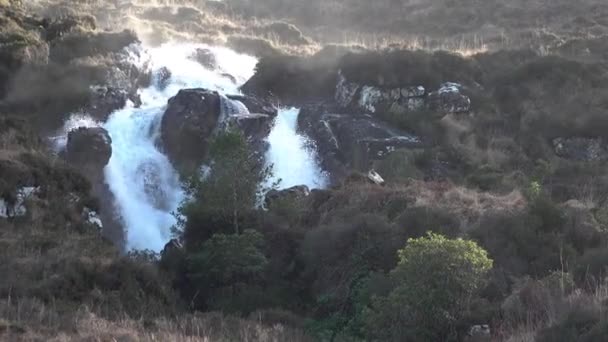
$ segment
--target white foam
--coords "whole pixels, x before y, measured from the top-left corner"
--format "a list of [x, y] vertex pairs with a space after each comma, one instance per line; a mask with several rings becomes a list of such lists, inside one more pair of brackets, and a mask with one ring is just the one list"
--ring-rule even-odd
[[306, 138], [301, 135], [297, 134], [297, 120], [300, 110], [296, 108], [289, 108], [287, 109], [280, 109], [273, 128], [268, 137], [269, 149], [266, 155], [267, 162], [273, 164], [273, 181], [280, 180], [279, 188], [283, 189], [298, 185], [306, 185], [310, 188], [323, 188], [327, 186], [328, 178], [326, 174], [322, 172], [318, 164], [315, 151], [310, 148]]
[[[253, 75], [254, 68], [257, 62], [255, 58], [238, 54], [226, 48], [209, 47], [199, 44], [167, 44], [147, 50], [150, 66], [154, 72], [165, 66], [171, 73], [171, 78], [167, 86], [162, 90], [152, 86], [139, 92], [143, 103], [140, 108], [126, 108], [113, 113], [105, 126], [112, 138], [113, 154], [105, 170], [106, 180], [116, 199], [126, 230], [127, 249], [146, 249], [160, 251], [171, 237], [170, 228], [177, 222], [173, 214], [184, 197], [175, 171], [166, 156], [157, 149], [155, 142], [159, 135], [160, 124], [168, 99], [184, 88], [204, 88], [217, 90], [223, 93], [238, 93], [238, 85], [217, 73], [209, 70], [188, 58], [196, 48], [208, 48], [214, 53], [222, 70], [228, 72], [242, 83]], [[155, 183], [151, 192], [149, 182], [151, 178]]]

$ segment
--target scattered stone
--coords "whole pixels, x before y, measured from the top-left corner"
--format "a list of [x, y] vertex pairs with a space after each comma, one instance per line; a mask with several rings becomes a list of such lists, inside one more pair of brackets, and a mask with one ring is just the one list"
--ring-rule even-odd
[[553, 140], [553, 144], [555, 152], [558, 156], [567, 159], [578, 161], [592, 162], [597, 161], [603, 161], [608, 159], [607, 149], [602, 139], [598, 138], [572, 137], [570, 138], [557, 138]]

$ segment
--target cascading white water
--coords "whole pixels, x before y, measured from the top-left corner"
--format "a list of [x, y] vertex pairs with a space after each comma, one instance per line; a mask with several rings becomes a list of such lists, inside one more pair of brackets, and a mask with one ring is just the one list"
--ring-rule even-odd
[[309, 148], [309, 145], [305, 137], [297, 134], [297, 120], [300, 110], [296, 108], [288, 108], [284, 109], [280, 109], [273, 128], [268, 137], [269, 149], [266, 155], [267, 162], [273, 164], [273, 181], [280, 181], [279, 188], [283, 189], [299, 185], [307, 185], [310, 189], [319, 188], [323, 188], [327, 186], [328, 178], [326, 174], [321, 171], [317, 161], [315, 152]]
[[[156, 148], [155, 141], [159, 134], [159, 127], [168, 99], [184, 88], [206, 88], [225, 93], [238, 93], [238, 86], [228, 77], [221, 75], [227, 73], [233, 76], [240, 84], [252, 76], [256, 61], [253, 57], [238, 54], [228, 49], [192, 44], [167, 44], [147, 51], [154, 74], [164, 67], [170, 71], [171, 77], [165, 87], [159, 87], [158, 82], [140, 93], [142, 104], [140, 108], [128, 107], [112, 114], [105, 126], [112, 138], [113, 154], [105, 170], [106, 180], [116, 199], [126, 230], [127, 249], [150, 249], [156, 251], [161, 250], [170, 238], [170, 227], [175, 224], [174, 212], [182, 201], [183, 196], [177, 175], [167, 158]], [[217, 70], [209, 70], [189, 58], [198, 47], [211, 50], [216, 57], [218, 65]]]
[[[204, 88], [218, 91], [223, 94], [239, 94], [238, 87], [252, 76], [257, 60], [250, 56], [239, 54], [227, 48], [211, 47], [199, 44], [166, 44], [145, 52], [156, 79], [153, 85], [140, 91], [142, 105], [135, 109], [131, 103], [123, 109], [114, 112], [103, 126], [107, 129], [112, 139], [112, 156], [104, 171], [107, 184], [114, 195], [126, 232], [126, 244], [128, 249], [160, 251], [171, 237], [170, 228], [177, 222], [174, 213], [184, 197], [176, 172], [165, 155], [155, 147], [160, 133], [160, 122], [169, 99], [183, 88]], [[314, 153], [307, 148], [306, 140], [295, 132], [299, 109], [281, 109], [268, 139], [270, 145], [266, 160], [274, 165], [274, 178], [281, 179], [280, 188], [304, 184], [312, 188], [320, 188], [326, 185], [326, 178], [317, 165]], [[217, 68], [211, 71], [189, 58], [197, 48], [209, 49], [216, 56]], [[59, 147], [65, 146], [67, 132], [75, 127], [100, 125], [85, 117], [75, 116], [66, 123], [63, 136], [56, 137], [55, 144]], [[162, 86], [157, 78], [162, 67], [170, 70], [171, 78]], [[241, 103], [233, 102], [231, 111], [245, 111]]]

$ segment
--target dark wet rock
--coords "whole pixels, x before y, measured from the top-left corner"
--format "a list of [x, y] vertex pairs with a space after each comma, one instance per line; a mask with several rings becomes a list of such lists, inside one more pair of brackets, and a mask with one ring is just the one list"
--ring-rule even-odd
[[156, 78], [156, 85], [160, 90], [164, 90], [169, 84], [171, 80], [172, 76], [172, 74], [170, 70], [166, 67], [161, 67], [155, 76]]
[[228, 118], [228, 124], [232, 127], [236, 127], [242, 131], [248, 139], [255, 141], [261, 141], [267, 137], [271, 130], [274, 118], [270, 115], [253, 113], [255, 114], [245, 114], [232, 116]]
[[82, 216], [89, 222], [101, 228], [102, 235], [115, 243], [120, 247], [123, 247], [125, 242], [124, 231], [120, 215], [115, 205], [115, 199], [113, 194], [106, 183], [103, 170], [110, 160], [112, 153], [111, 139], [107, 131], [100, 127], [94, 127], [88, 128], [82, 127], [72, 131], [68, 135], [68, 140], [65, 154], [67, 161], [80, 171], [84, 175], [91, 185], [91, 194], [95, 196], [98, 200], [99, 206], [98, 210]]
[[307, 186], [303, 185], [299, 185], [287, 189], [281, 190], [277, 190], [273, 189], [268, 192], [265, 197], [265, 204], [266, 208], [271, 208], [275, 203], [279, 203], [283, 201], [298, 201], [304, 199], [310, 195], [310, 190]]
[[368, 172], [373, 161], [385, 158], [390, 153], [401, 148], [414, 148], [423, 146], [420, 139], [410, 134], [395, 129], [369, 115], [363, 114], [339, 114], [327, 113], [323, 107], [303, 107], [298, 119], [298, 130], [308, 136], [312, 141], [318, 152], [321, 163], [324, 169], [330, 172], [334, 181], [343, 178], [346, 174], [346, 170], [354, 169], [364, 172]]
[[170, 99], [161, 123], [161, 139], [163, 147], [169, 158], [179, 169], [184, 168], [190, 169], [199, 166], [206, 154], [206, 149], [208, 141], [218, 124], [221, 114], [221, 97], [217, 92], [204, 89], [183, 89], [174, 97]]
[[68, 133], [68, 140], [66, 150], [66, 157], [69, 162], [76, 165], [94, 168], [103, 168], [110, 160], [112, 153], [112, 142], [111, 138], [106, 130], [100, 127], [93, 127], [89, 128], [81, 127]]
[[238, 101], [244, 104], [247, 108], [250, 113], [259, 114], [264, 114], [269, 116], [274, 117], [279, 113], [276, 106], [272, 105], [271, 100], [267, 99], [260, 99], [256, 97], [244, 95], [228, 95], [227, 98]]
[[276, 109], [261, 101], [247, 96], [231, 96], [225, 97], [216, 92], [203, 89], [185, 89], [169, 100], [167, 109], [161, 123], [161, 138], [162, 144], [171, 161], [177, 165], [179, 169], [185, 168], [184, 172], [198, 166], [205, 159], [208, 140], [217, 129], [225, 129], [229, 127], [238, 127], [255, 146], [262, 146], [261, 143], [270, 131], [273, 119], [276, 115]]
[[206, 68], [212, 70], [216, 69], [218, 64], [215, 55], [211, 50], [203, 48], [197, 48], [194, 53], [190, 57], [191, 59], [197, 62]]
[[557, 138], [553, 140], [553, 144], [555, 152], [558, 156], [569, 160], [590, 162], [597, 161], [603, 161], [608, 159], [608, 150], [605, 144], [601, 138], [570, 137], [572, 138]]

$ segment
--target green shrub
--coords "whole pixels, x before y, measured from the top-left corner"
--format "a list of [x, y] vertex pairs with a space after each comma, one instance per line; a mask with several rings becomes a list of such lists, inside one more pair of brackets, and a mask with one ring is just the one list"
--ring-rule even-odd
[[482, 287], [487, 273], [492, 267], [492, 261], [488, 257], [486, 251], [473, 242], [460, 239], [452, 240], [431, 233], [426, 237], [409, 240], [405, 247], [399, 251], [399, 264], [390, 274], [395, 286], [388, 296], [376, 298], [370, 310], [366, 312], [366, 329], [371, 339], [389, 341], [442, 341], [455, 340], [457, 336], [456, 327], [464, 312], [470, 306], [472, 296]]

